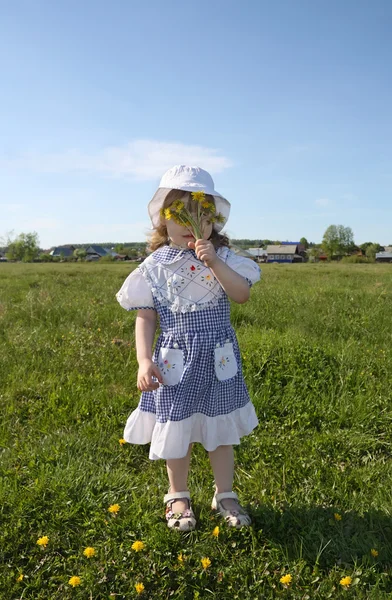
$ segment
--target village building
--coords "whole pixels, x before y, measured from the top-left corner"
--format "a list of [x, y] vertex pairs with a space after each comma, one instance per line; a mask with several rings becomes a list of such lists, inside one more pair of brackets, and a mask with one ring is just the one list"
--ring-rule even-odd
[[268, 262], [285, 263], [292, 263], [305, 262], [305, 257], [299, 253], [302, 252], [305, 254], [305, 251], [299, 248], [300, 244], [292, 243], [286, 243], [279, 245], [269, 245], [266, 250], [268, 255]]
[[63, 258], [72, 256], [76, 248], [72, 245], [67, 245], [69, 246], [61, 246], [53, 248], [49, 253], [51, 256], [56, 257], [63, 257]]
[[376, 261], [377, 262], [392, 263], [392, 248], [390, 251], [384, 250], [386, 251], [376, 253], [375, 257]]

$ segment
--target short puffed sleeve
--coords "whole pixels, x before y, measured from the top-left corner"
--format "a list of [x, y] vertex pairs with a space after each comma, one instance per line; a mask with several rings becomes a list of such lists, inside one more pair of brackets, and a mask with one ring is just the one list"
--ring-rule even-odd
[[115, 296], [122, 307], [127, 310], [150, 309], [155, 309], [152, 293], [150, 288], [139, 268], [136, 268], [125, 280], [122, 286]]
[[251, 286], [259, 280], [261, 276], [261, 272], [259, 267], [257, 263], [251, 259], [235, 254], [232, 250], [228, 250], [226, 261], [226, 264], [236, 272], [245, 278]]

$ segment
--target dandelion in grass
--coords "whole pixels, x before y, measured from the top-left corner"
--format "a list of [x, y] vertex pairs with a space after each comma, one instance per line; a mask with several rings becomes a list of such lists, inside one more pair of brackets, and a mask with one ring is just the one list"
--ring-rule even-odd
[[145, 588], [144, 584], [140, 582], [139, 582], [135, 584], [135, 588], [138, 595], [142, 594]]
[[371, 554], [374, 558], [378, 557], [379, 553], [376, 549], [372, 548], [374, 549], [371, 549]]
[[95, 556], [96, 553], [94, 548], [92, 547], [87, 547], [83, 552], [84, 556], [88, 557], [86, 558], [90, 558], [94, 556]]
[[283, 585], [287, 587], [291, 584], [292, 580], [292, 576], [289, 574], [285, 575], [280, 578], [280, 583]]
[[127, 443], [125, 439], [121, 438], [120, 440], [119, 438], [119, 443], [121, 446]]
[[19, 582], [21, 582], [23, 580], [24, 576], [22, 573], [17, 577], [16, 581]]
[[118, 513], [120, 509], [120, 505], [118, 504], [112, 504], [108, 509], [109, 512], [113, 514], [117, 514]]
[[49, 538], [47, 536], [43, 536], [37, 540], [37, 545], [43, 546], [45, 549], [49, 542]]
[[340, 585], [346, 589], [348, 589], [350, 586], [352, 582], [352, 578], [350, 576], [346, 576], [340, 580]]
[[215, 538], [218, 538], [220, 530], [219, 531], [219, 526], [216, 526], [213, 531], [212, 534]]
[[138, 540], [134, 542], [131, 547], [134, 551], [138, 552], [143, 550], [145, 547], [145, 546], [144, 542]]
[[207, 557], [203, 557], [201, 560], [202, 565], [204, 570], [208, 569], [208, 568], [211, 564], [211, 560]]
[[73, 587], [79, 586], [81, 583], [81, 578], [77, 576], [74, 576], [70, 578], [68, 583]]
[[338, 513], [334, 513], [334, 517], [336, 521], [340, 521], [342, 520], [342, 516]]
[[180, 553], [178, 556], [178, 560], [181, 564], [182, 563], [185, 561], [185, 557], [184, 557], [183, 553]]

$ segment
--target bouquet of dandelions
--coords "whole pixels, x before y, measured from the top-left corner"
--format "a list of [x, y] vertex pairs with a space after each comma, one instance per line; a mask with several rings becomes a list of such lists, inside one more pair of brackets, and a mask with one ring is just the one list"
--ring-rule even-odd
[[222, 214], [216, 212], [215, 205], [207, 200], [203, 191], [191, 192], [191, 201], [196, 204], [192, 207], [186, 207], [183, 201], [177, 199], [169, 208], [162, 208], [160, 212], [161, 216], [167, 220], [173, 219], [173, 221], [187, 228], [196, 239], [203, 239], [203, 229], [206, 223], [224, 223], [225, 220]]

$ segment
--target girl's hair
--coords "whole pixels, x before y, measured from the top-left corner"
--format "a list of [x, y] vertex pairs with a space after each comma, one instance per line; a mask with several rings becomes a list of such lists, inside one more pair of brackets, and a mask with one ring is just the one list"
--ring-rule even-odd
[[[166, 225], [162, 222], [158, 227], [154, 228], [149, 237], [148, 251], [153, 252], [159, 248], [170, 243], [170, 239], [168, 235]], [[167, 208], [174, 202], [179, 199], [181, 199], [189, 205], [191, 200], [191, 193], [176, 189], [172, 189], [167, 195], [164, 201], [162, 208]], [[216, 249], [221, 247], [230, 245], [229, 239], [227, 235], [218, 233], [214, 228], [209, 239], [213, 244]], [[206, 194], [206, 200], [215, 205], [214, 196]]]

